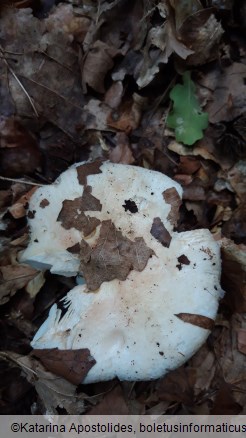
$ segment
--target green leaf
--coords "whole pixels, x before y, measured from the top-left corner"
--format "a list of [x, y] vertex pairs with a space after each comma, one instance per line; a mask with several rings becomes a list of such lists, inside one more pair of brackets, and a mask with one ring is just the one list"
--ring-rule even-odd
[[175, 130], [175, 136], [176, 140], [185, 144], [186, 145], [192, 145], [199, 139], [203, 138], [203, 130], [207, 128], [208, 124], [208, 113], [202, 112], [197, 98], [195, 92], [195, 83], [191, 80], [189, 70], [183, 74], [183, 85], [179, 84], [175, 85], [170, 93], [170, 97], [173, 101], [173, 107], [167, 118], [167, 127], [171, 128]]

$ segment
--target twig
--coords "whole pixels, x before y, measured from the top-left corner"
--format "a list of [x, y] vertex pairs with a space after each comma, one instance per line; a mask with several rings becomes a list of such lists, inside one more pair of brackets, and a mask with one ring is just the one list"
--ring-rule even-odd
[[37, 376], [37, 375], [36, 371], [35, 371], [22, 362], [21, 361], [22, 356], [18, 356], [16, 353], [16, 358], [12, 352], [8, 353], [2, 352], [0, 352], [0, 357], [5, 360], [10, 360], [16, 364], [22, 367], [27, 370], [33, 374]]
[[42, 186], [45, 184], [41, 184], [27, 181], [19, 179], [8, 178], [6, 177], [0, 176], [0, 180], [8, 181], [12, 182], [21, 183], [34, 186]]
[[40, 51], [39, 53], [42, 53], [44, 56], [53, 61], [64, 68], [70, 71], [71, 72], [73, 72], [73, 70], [68, 66], [60, 62], [56, 59], [53, 57], [49, 55], [44, 51]]
[[28, 99], [30, 103], [37, 118], [39, 117], [38, 111], [37, 111], [33, 101], [31, 97], [29, 95], [27, 91], [17, 76], [12, 68], [11, 68], [4, 55], [4, 51], [0, 45], [0, 49], [2, 53], [3, 57], [4, 58], [2, 58], [6, 65], [8, 69], [13, 76], [16, 80], [19, 85]]

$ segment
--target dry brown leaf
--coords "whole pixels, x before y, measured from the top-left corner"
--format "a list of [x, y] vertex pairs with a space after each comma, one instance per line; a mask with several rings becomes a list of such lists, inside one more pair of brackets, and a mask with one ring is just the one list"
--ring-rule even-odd
[[121, 62], [116, 66], [115, 67], [111, 75], [112, 79], [115, 81], [123, 81], [126, 76], [126, 75], [130, 75], [134, 77], [136, 79], [138, 76], [142, 62], [142, 55], [138, 52], [136, 52], [132, 50], [130, 50], [125, 56]]
[[162, 26], [154, 27], [149, 31], [146, 44], [144, 48], [144, 57], [142, 66], [137, 79], [137, 83], [140, 88], [142, 88], [148, 85], [159, 71], [160, 63], [167, 63], [171, 54], [176, 53], [180, 58], [185, 59], [194, 52], [184, 45], [178, 38], [173, 24], [171, 20], [167, 19]]
[[84, 106], [84, 120], [85, 130], [92, 130], [107, 131], [111, 129], [108, 126], [107, 121], [110, 116], [111, 111], [112, 111], [110, 107], [104, 103], [99, 100], [95, 99], [90, 99], [87, 105]]
[[194, 386], [194, 392], [197, 399], [201, 396], [208, 392], [214, 378], [217, 368], [217, 362], [214, 354], [210, 347], [205, 343], [200, 350], [193, 356], [189, 362], [189, 368], [196, 369], [196, 380]]
[[75, 16], [73, 7], [71, 4], [59, 3], [57, 7], [53, 9], [45, 21], [47, 31], [51, 33], [56, 32], [59, 28], [59, 32], [67, 34], [71, 41], [74, 39], [80, 43], [84, 41], [85, 36], [90, 27], [91, 19], [86, 16]]
[[37, 294], [41, 289], [45, 283], [46, 280], [43, 272], [39, 272], [34, 278], [29, 281], [25, 288], [31, 299], [35, 298]]
[[[172, 25], [172, 31], [168, 35], [171, 41], [171, 34], [175, 42], [174, 36], [176, 36], [177, 45], [173, 45], [173, 51], [178, 54], [181, 58], [185, 59], [187, 58], [186, 63], [190, 65], [197, 65], [205, 63], [215, 59], [218, 55], [218, 47], [223, 31], [222, 27], [213, 14], [214, 10], [213, 8], [207, 8], [203, 9], [200, 1], [186, 2], [182, 4], [180, 2], [173, 0], [168, 0], [173, 10], [169, 8], [169, 19], [170, 23], [175, 23], [175, 29]], [[181, 43], [186, 50], [185, 57], [181, 50]], [[187, 56], [187, 49], [191, 52]]]
[[176, 189], [174, 188], [169, 188], [171, 189], [166, 189], [163, 193], [163, 197], [166, 203], [171, 205], [171, 208], [169, 214], [168, 212], [167, 220], [169, 220], [172, 225], [176, 226], [178, 221], [179, 215], [179, 209], [181, 205], [182, 201]]
[[113, 58], [120, 52], [113, 47], [111, 47], [98, 39], [90, 48], [86, 56], [86, 58], [81, 67], [82, 81], [83, 87], [86, 91], [86, 85], [88, 85], [99, 93], [103, 93], [105, 91], [104, 84], [104, 79], [109, 70], [113, 67], [114, 63]]
[[129, 413], [129, 409], [126, 403], [121, 386], [117, 385], [112, 391], [108, 392], [98, 404], [88, 411], [89, 416], [90, 415], [128, 415]]
[[86, 185], [87, 183], [87, 176], [97, 174], [103, 173], [102, 172], [100, 169], [101, 163], [102, 165], [102, 160], [95, 160], [97, 161], [87, 163], [81, 165], [76, 168], [78, 176], [78, 180], [81, 185]]
[[63, 201], [63, 205], [61, 210], [58, 216], [57, 220], [61, 222], [62, 226], [66, 229], [75, 228], [83, 232], [86, 236], [92, 233], [95, 229], [100, 223], [98, 219], [94, 217], [89, 217], [84, 213], [87, 211], [101, 211], [102, 206], [99, 200], [92, 195], [92, 187], [87, 185], [87, 176], [101, 173], [100, 167], [102, 163], [101, 159], [97, 161], [78, 166], [76, 169], [79, 183], [84, 186], [83, 195], [80, 197], [73, 200], [67, 200]]
[[228, 206], [233, 205], [234, 197], [232, 193], [226, 188], [221, 190], [222, 191], [217, 191], [218, 188], [216, 181], [214, 188], [216, 191], [212, 190], [207, 193], [207, 195], [206, 199], [208, 203], [208, 204], [215, 205], [219, 207], [221, 207], [228, 208], [231, 212], [231, 207]]
[[181, 144], [176, 142], [177, 141], [173, 141], [169, 143], [168, 148], [171, 151], [175, 152], [180, 155], [183, 156], [200, 156], [204, 158], [205, 159], [215, 161], [219, 163], [219, 159], [216, 160], [216, 159], [212, 153], [210, 152], [205, 148], [201, 146], [197, 146], [197, 147], [192, 149]]
[[[140, 47], [142, 39], [145, 37], [145, 30], [146, 24], [144, 18], [144, 6], [142, 2], [126, 2], [118, 1], [118, 4], [102, 17], [104, 22], [100, 30], [100, 34], [101, 40], [111, 46], [112, 45], [119, 50], [123, 56], [132, 48]], [[104, 5], [101, 5], [100, 11], [107, 4], [105, 1]]]
[[234, 312], [246, 312], [246, 245], [237, 245], [231, 240], [223, 238], [221, 242], [222, 264], [222, 286], [227, 293], [225, 298]]
[[177, 174], [174, 176], [174, 180], [176, 181], [184, 187], [185, 187], [192, 183], [193, 179], [194, 178], [190, 175], [182, 174]]
[[223, 382], [218, 391], [216, 394], [213, 406], [210, 412], [211, 415], [236, 415], [240, 413], [242, 409], [242, 408], [235, 400], [233, 392], [233, 386], [227, 382]]
[[244, 79], [246, 76], [246, 67], [243, 63], [233, 62], [233, 63], [221, 71], [220, 67], [211, 69], [209, 73], [202, 78], [201, 84], [211, 90], [211, 97], [209, 102], [205, 108], [209, 115], [209, 121], [212, 123], [218, 123], [222, 121], [229, 121], [241, 115], [244, 110], [245, 112], [246, 99], [245, 84]]
[[142, 114], [143, 104], [145, 100], [136, 94], [134, 94], [132, 99], [128, 101], [124, 102], [115, 110], [111, 111], [107, 119], [107, 124], [108, 126], [117, 130], [123, 131], [129, 134], [133, 130], [138, 128], [141, 118]]
[[[238, 349], [238, 330], [244, 329], [246, 328], [245, 315], [243, 314], [234, 313], [231, 318], [230, 322], [225, 321], [225, 323], [223, 326], [223, 320], [221, 326], [221, 331], [220, 336], [216, 337], [214, 345], [214, 349], [216, 357], [220, 362], [221, 368], [220, 373], [223, 372], [223, 376], [225, 380], [229, 383], [235, 384], [238, 382], [245, 381], [246, 377], [245, 359], [245, 355], [241, 353]], [[245, 402], [246, 400], [246, 394], [244, 394]]]
[[[21, 9], [6, 13], [1, 19], [1, 29], [0, 34], [3, 51], [8, 67], [6, 69], [6, 63], [1, 63], [0, 72], [3, 77], [7, 77], [10, 93], [18, 114], [23, 114], [27, 117], [38, 116], [41, 112], [43, 118], [49, 121], [73, 138], [78, 136], [77, 126], [83, 122], [83, 106], [84, 102], [78, 65], [78, 52], [76, 47], [72, 47], [71, 42], [72, 33], [78, 31], [67, 27], [67, 31], [61, 32], [60, 26], [54, 26], [48, 31], [50, 24], [49, 20], [39, 20], [32, 15], [30, 9]], [[7, 52], [18, 54], [18, 62], [8, 58]], [[59, 7], [61, 13], [63, 7], [72, 9], [72, 5], [64, 5]]]
[[47, 369], [56, 375], [64, 377], [68, 381], [73, 384], [77, 385], [81, 383], [84, 379], [89, 371], [93, 366], [96, 362], [90, 354], [90, 352], [88, 349], [66, 350], [59, 350], [56, 348], [52, 349], [41, 349], [43, 350], [34, 349], [32, 353], [35, 356], [39, 358], [42, 363], [45, 367]]
[[208, 226], [207, 221], [207, 220], [204, 216], [204, 205], [200, 201], [196, 202], [194, 202], [186, 201], [185, 204], [187, 211], [192, 212], [193, 212], [195, 217], [196, 217], [197, 223], [200, 226], [204, 228]]
[[239, 202], [244, 203], [246, 202], [246, 161], [241, 160], [236, 163], [227, 173], [226, 178], [227, 176], [226, 181], [230, 183], [231, 186], [235, 192], [238, 198]]
[[179, 35], [186, 46], [190, 48], [193, 52], [187, 59], [187, 65], [201, 65], [218, 58], [219, 43], [224, 32], [222, 27], [219, 21], [217, 21], [213, 13], [214, 9], [210, 9], [206, 8], [196, 12], [186, 19], [178, 30]]
[[12, 216], [16, 219], [18, 219], [26, 216], [27, 209], [28, 207], [28, 203], [31, 197], [35, 191], [36, 191], [37, 187], [33, 187], [33, 188], [23, 195], [11, 206], [10, 206], [8, 210]]
[[137, 238], [133, 241], [123, 236], [122, 232], [116, 229], [111, 220], [106, 220], [101, 222], [100, 233], [96, 243], [92, 247], [83, 239], [81, 243], [80, 262], [80, 268], [89, 290], [93, 291], [99, 288], [104, 281], [110, 281], [117, 278], [122, 281], [126, 279], [131, 270], [136, 270], [141, 272], [145, 267], [149, 258], [153, 255], [153, 251], [146, 245], [142, 237]]
[[231, 216], [229, 220], [222, 226], [222, 232], [223, 236], [224, 236], [235, 241], [235, 242], [239, 244], [241, 243], [246, 244], [246, 223], [245, 219], [246, 215], [246, 204], [242, 203], [237, 209], [233, 211]]
[[19, 290], [26, 286], [30, 280], [31, 280], [38, 274], [37, 270], [27, 265], [18, 264], [12, 265], [0, 266], [0, 277], [1, 275], [0, 284], [0, 305], [4, 304], [9, 301], [10, 297], [12, 296]]
[[184, 192], [183, 193], [183, 199], [189, 201], [204, 201], [206, 198], [207, 194], [202, 182], [198, 179], [200, 178], [196, 178], [192, 180], [192, 182], [187, 185], [186, 184], [183, 188]]
[[84, 396], [76, 394], [76, 386], [72, 384], [63, 378], [57, 376], [45, 369], [39, 361], [30, 356], [23, 356], [10, 352], [4, 354], [5, 359], [10, 360], [17, 364], [22, 370], [27, 379], [35, 388], [44, 406], [44, 413], [54, 414], [56, 415], [60, 413], [59, 408], [65, 409], [68, 414], [72, 414], [74, 415], [83, 413], [85, 411], [84, 400]]
[[194, 402], [194, 384], [196, 380], [196, 369], [186, 369], [181, 367], [176, 370], [170, 372], [163, 378], [158, 381], [157, 389], [157, 393], [160, 400], [166, 401], [183, 403], [188, 406], [191, 406]]
[[9, 189], [7, 190], [0, 190], [0, 207], [1, 209], [5, 207], [10, 204], [12, 196], [11, 195], [11, 190]]
[[239, 329], [237, 333], [238, 344], [238, 348], [239, 352], [240, 352], [246, 355], [246, 330], [245, 328], [243, 329]]
[[196, 314], [184, 313], [180, 313], [175, 315], [177, 317], [186, 323], [187, 323], [203, 328], [207, 330], [212, 330], [214, 325], [214, 320], [208, 317], [202, 315]]
[[107, 91], [105, 94], [104, 99], [104, 101], [111, 109], [115, 109], [120, 105], [122, 98], [124, 90], [123, 86], [122, 81], [115, 81]]
[[220, 335], [215, 338], [214, 346], [214, 350], [217, 361], [219, 364], [217, 371], [217, 382], [221, 382], [221, 375], [228, 384], [233, 385], [234, 392], [233, 395], [236, 402], [243, 406], [246, 404], [246, 378], [245, 355], [238, 350], [238, 331], [246, 328], [245, 315], [234, 313], [231, 318], [229, 324], [226, 320], [222, 326], [221, 324]]
[[132, 153], [131, 149], [130, 149], [128, 136], [124, 133], [117, 133], [115, 137], [116, 144], [115, 148], [111, 149], [109, 154], [109, 158], [111, 162], [115, 163], [128, 164], [132, 164], [135, 160]]
[[193, 156], [182, 156], [181, 155], [179, 165], [178, 163], [177, 173], [192, 175], [193, 174], [199, 170], [201, 166], [201, 161], [197, 158]]
[[182, 3], [178, 0], [168, 0], [168, 1], [175, 12], [175, 19], [176, 29], [180, 29], [182, 25], [185, 21], [187, 19], [194, 14], [203, 9], [200, 0], [194, 0], [187, 2], [182, 2]]
[[99, 200], [91, 194], [92, 188], [89, 186], [85, 186], [82, 196], [73, 200], [67, 200], [63, 201], [61, 210], [58, 216], [57, 220], [60, 221], [63, 227], [68, 230], [68, 229], [75, 228], [80, 231], [83, 231], [84, 235], [87, 236], [93, 232], [100, 223], [100, 220], [92, 216], [88, 217], [85, 213], [87, 211], [101, 211], [102, 206]]
[[2, 116], [0, 120], [0, 171], [3, 176], [10, 177], [31, 173], [41, 165], [41, 153], [38, 147], [37, 139], [17, 120], [13, 117], [4, 117]]
[[27, 245], [29, 241], [29, 232], [28, 234], [27, 232], [23, 234], [19, 237], [11, 241], [10, 244], [11, 246], [16, 247], [21, 246], [19, 247], [27, 246]]
[[151, 228], [150, 233], [153, 237], [165, 247], [169, 248], [172, 238], [170, 234], [164, 225], [160, 218], [156, 217], [157, 218], [154, 218]]

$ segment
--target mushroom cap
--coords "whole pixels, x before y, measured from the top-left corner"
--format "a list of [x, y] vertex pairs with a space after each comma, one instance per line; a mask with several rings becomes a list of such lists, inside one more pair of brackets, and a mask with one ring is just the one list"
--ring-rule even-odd
[[117, 377], [121, 380], [147, 380], [157, 378], [185, 362], [204, 342], [212, 328], [221, 294], [220, 283], [220, 254], [219, 247], [208, 230], [198, 230], [179, 233], [172, 231], [177, 218], [182, 190], [178, 184], [161, 173], [131, 166], [103, 162], [99, 163], [80, 163], [64, 172], [53, 185], [40, 188], [35, 192], [30, 203], [31, 243], [22, 256], [22, 261], [50, 267], [52, 272], [70, 275], [82, 272], [87, 284], [73, 288], [58, 306], [53, 305], [47, 319], [37, 332], [32, 342], [34, 349], [57, 348], [62, 350], [88, 348], [96, 363], [89, 371], [83, 383], [107, 380]]
[[[128, 165], [124, 165], [98, 161], [93, 163], [79, 163], [71, 167], [66, 171], [51, 185], [42, 187], [36, 190], [29, 203], [29, 210], [28, 215], [31, 239], [27, 249], [22, 253], [20, 260], [39, 269], [49, 269], [53, 273], [68, 276], [75, 276], [79, 271], [80, 262], [78, 254], [70, 250], [83, 239], [91, 245], [95, 244], [100, 232], [100, 226], [95, 227], [93, 222], [96, 218], [101, 221], [111, 220], [117, 229], [122, 231], [126, 237], [132, 240], [140, 236], [148, 236], [153, 222], [153, 218], [161, 217], [165, 224], [166, 229], [171, 232], [173, 228], [172, 212], [177, 215], [182, 190], [180, 185], [168, 177], [158, 172]], [[170, 198], [169, 203], [165, 202], [164, 196]], [[172, 203], [176, 205], [172, 209]], [[132, 213], [134, 209], [139, 211]], [[152, 242], [154, 237], [150, 236]]]

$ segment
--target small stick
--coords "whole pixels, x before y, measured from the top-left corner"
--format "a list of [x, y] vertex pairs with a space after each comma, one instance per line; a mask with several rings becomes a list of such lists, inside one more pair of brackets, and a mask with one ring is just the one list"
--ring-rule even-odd
[[0, 176], [0, 180], [8, 181], [17, 183], [21, 183], [34, 186], [42, 186], [45, 184], [41, 184], [32, 182], [19, 179], [8, 178], [6, 177]]
[[3, 60], [7, 66], [8, 69], [13, 76], [16, 80], [19, 85], [28, 99], [30, 103], [37, 118], [39, 117], [39, 115], [37, 111], [33, 101], [31, 97], [29, 95], [27, 91], [15, 73], [8, 63], [4, 56], [4, 51], [1, 46], [0, 49], [3, 55]]

